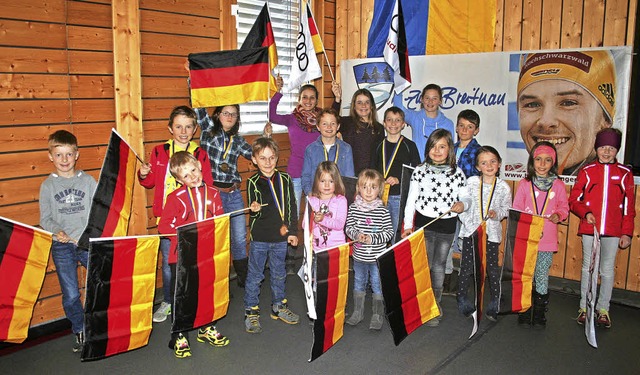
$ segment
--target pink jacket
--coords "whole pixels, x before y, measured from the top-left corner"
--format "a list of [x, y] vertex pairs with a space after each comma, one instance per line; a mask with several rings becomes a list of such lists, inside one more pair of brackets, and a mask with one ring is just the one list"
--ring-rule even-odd
[[328, 200], [321, 200], [317, 197], [313, 196], [306, 197], [314, 212], [319, 211], [322, 204], [327, 205], [328, 211], [324, 216], [323, 220], [318, 223], [313, 222], [313, 248], [315, 252], [346, 243], [344, 228], [346, 221], [348, 205], [346, 197], [338, 195]]
[[[536, 206], [533, 201], [532, 192], [532, 186], [535, 192], [538, 210], [542, 210], [547, 194], [537, 188], [529, 180], [523, 179], [518, 183], [512, 207], [518, 210], [533, 214], [538, 214], [545, 217], [548, 217], [555, 213], [559, 215], [562, 222], [568, 217], [569, 211], [568, 199], [564, 183], [560, 179], [556, 179], [548, 193], [549, 197], [546, 207], [543, 212], [536, 213]], [[549, 220], [544, 220], [543, 234], [539, 244], [538, 251], [557, 252], [558, 248], [558, 236], [557, 225]]]

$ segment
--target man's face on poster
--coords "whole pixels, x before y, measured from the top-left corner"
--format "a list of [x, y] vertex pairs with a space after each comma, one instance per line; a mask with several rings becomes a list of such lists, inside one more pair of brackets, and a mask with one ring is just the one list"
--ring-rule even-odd
[[572, 82], [558, 79], [551, 79], [532, 83], [520, 92], [518, 99], [519, 120], [521, 136], [529, 152], [538, 141], [549, 141], [555, 145], [558, 155], [559, 172], [573, 169], [578, 166], [586, 159], [592, 159], [595, 154], [594, 148], [595, 136], [598, 131], [611, 125], [606, 119], [603, 109], [592, 95], [580, 86]]

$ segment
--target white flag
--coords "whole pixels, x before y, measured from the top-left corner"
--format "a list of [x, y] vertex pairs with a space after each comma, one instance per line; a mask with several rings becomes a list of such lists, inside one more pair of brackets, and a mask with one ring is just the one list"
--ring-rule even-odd
[[411, 80], [409, 67], [408, 54], [404, 22], [400, 0], [396, 0], [390, 25], [390, 29], [383, 53], [384, 59], [391, 67], [394, 71], [394, 78], [395, 92], [399, 93], [411, 85]]
[[322, 73], [316, 54], [313, 41], [308, 22], [308, 18], [304, 15], [300, 15], [299, 29], [292, 69], [286, 89], [289, 92], [299, 87], [305, 82], [321, 77]]

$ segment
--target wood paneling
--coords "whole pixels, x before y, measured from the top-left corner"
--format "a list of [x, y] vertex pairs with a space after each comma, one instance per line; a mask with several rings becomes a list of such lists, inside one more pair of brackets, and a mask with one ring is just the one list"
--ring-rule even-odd
[[111, 6], [108, 4], [99, 4], [90, 2], [78, 1], [67, 1], [67, 25], [93, 26], [107, 29], [111, 27]]
[[5, 20], [0, 19], [0, 45], [7, 46], [33, 47], [62, 48], [66, 48], [66, 33], [65, 26], [60, 24], [52, 24], [32, 22]]
[[69, 95], [68, 77], [66, 75], [40, 74], [18, 74], [0, 74], [0, 99], [56, 99], [67, 98]]
[[220, 25], [218, 19], [197, 16], [181, 15], [179, 17], [172, 13], [146, 10], [140, 10], [140, 30], [161, 33], [170, 33], [184, 35], [198, 36], [216, 38], [220, 35]]
[[69, 51], [69, 71], [73, 74], [100, 74], [113, 75], [113, 57], [111, 52], [106, 51], [102, 52], [90, 51]]
[[112, 51], [112, 47], [113, 45], [111, 31], [109, 28], [100, 28], [80, 26], [67, 26], [68, 38], [69, 49], [97, 51]]
[[66, 20], [64, 13], [66, 0], [32, 0], [28, 1], [20, 0], [3, 0], [0, 5], [0, 17], [5, 18], [34, 21], [38, 21], [56, 23], [62, 23]]
[[0, 72], [13, 73], [40, 73], [63, 74], [68, 72], [68, 64], [66, 51], [58, 50], [31, 48], [0, 47]]
[[70, 108], [68, 100], [0, 100], [0, 125], [48, 124], [55, 124], [70, 121]]

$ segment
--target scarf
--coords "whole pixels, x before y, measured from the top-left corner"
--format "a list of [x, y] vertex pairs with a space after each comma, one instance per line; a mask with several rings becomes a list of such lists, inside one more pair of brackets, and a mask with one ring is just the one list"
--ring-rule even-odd
[[449, 173], [451, 172], [451, 168], [450, 165], [446, 164], [427, 164], [427, 170], [432, 172], [436, 174]]
[[541, 177], [537, 176], [537, 175], [533, 177], [533, 183], [539, 190], [544, 191], [549, 191], [552, 186], [554, 181], [557, 177], [555, 174], [550, 174], [546, 177]]
[[368, 212], [373, 210], [383, 205], [383, 204], [382, 200], [378, 198], [370, 202], [366, 202], [360, 195], [357, 195], [354, 202], [355, 208], [356, 208], [361, 211]]
[[292, 113], [296, 119], [299, 127], [304, 131], [310, 133], [317, 131], [316, 124], [317, 126], [317, 117], [321, 111], [321, 110], [318, 106], [311, 110], [302, 110], [298, 105]]

